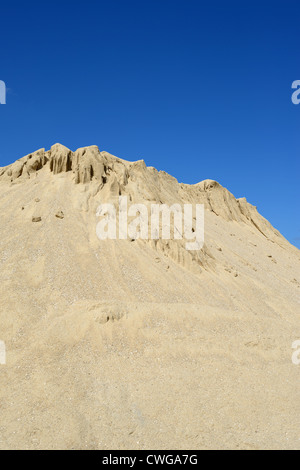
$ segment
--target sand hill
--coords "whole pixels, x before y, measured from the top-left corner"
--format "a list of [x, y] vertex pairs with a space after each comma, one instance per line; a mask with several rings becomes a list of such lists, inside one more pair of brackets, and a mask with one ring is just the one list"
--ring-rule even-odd
[[[292, 342], [300, 338], [299, 308], [300, 276], [300, 253], [245, 199], [237, 199], [217, 182], [208, 179], [195, 185], [182, 184], [168, 174], [146, 166], [144, 161], [128, 162], [92, 146], [73, 152], [58, 143], [48, 151], [41, 149], [0, 170], [0, 206], [2, 222], [0, 228], [0, 340], [5, 341], [8, 364], [0, 366], [0, 449], [224, 449], [300, 449], [300, 368], [291, 363]], [[133, 203], [205, 204], [205, 243], [202, 251], [187, 251], [183, 240], [99, 240], [96, 234], [97, 208], [100, 203], [117, 200], [123, 194]]]

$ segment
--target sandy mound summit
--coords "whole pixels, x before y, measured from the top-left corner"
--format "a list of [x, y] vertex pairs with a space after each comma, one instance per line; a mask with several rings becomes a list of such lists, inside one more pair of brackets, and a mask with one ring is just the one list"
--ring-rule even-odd
[[[300, 338], [299, 316], [300, 254], [246, 199], [237, 199], [217, 182], [208, 179], [195, 185], [182, 184], [168, 174], [146, 166], [144, 161], [128, 162], [92, 146], [73, 151], [57, 143], [48, 151], [41, 149], [0, 170], [0, 206], [2, 221], [0, 228], [0, 341], [5, 341], [7, 360], [5, 365], [0, 365], [0, 449], [117, 449], [300, 448], [299, 420], [300, 404], [300, 368], [292, 364], [292, 342]], [[126, 196], [131, 204], [143, 204], [150, 208], [152, 204], [205, 204], [205, 242], [202, 250], [187, 251], [183, 240], [101, 240], [96, 235], [97, 207], [104, 202], [117, 202], [120, 196]]]

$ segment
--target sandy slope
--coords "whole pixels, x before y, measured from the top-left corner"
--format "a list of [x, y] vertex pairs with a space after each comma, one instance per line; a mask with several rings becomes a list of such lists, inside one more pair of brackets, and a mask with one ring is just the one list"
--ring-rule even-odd
[[[180, 184], [167, 174], [145, 166], [144, 162], [126, 162], [94, 147], [79, 150], [74, 153], [57, 144], [49, 151], [40, 150], [0, 170], [0, 208], [2, 222], [0, 228], [0, 339], [7, 343], [7, 365], [0, 368], [0, 449], [78, 448], [99, 449], [295, 448], [300, 449], [300, 368], [291, 363], [291, 343], [300, 337], [299, 309], [300, 251], [292, 246], [244, 199], [239, 200], [215, 182], [207, 180], [193, 186]], [[120, 194], [129, 196], [132, 202], [157, 203], [205, 203], [205, 246], [201, 252], [186, 252], [183, 241], [99, 241], [96, 235], [96, 210], [100, 202], [117, 199]], [[42, 219], [32, 223], [33, 217]]]

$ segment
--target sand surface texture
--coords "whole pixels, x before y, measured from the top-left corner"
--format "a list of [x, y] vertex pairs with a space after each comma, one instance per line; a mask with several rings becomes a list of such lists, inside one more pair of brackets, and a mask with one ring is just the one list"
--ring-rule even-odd
[[[6, 343], [7, 363], [0, 366], [0, 449], [300, 449], [300, 367], [292, 363], [292, 343], [300, 338], [299, 306], [300, 280], [300, 253], [244, 199], [237, 199], [217, 182], [206, 180], [194, 185], [181, 184], [169, 175], [146, 166], [143, 161], [127, 162], [91, 146], [74, 152], [56, 143], [49, 152], [42, 149], [0, 170], [0, 339]], [[96, 234], [97, 208], [100, 203], [117, 200], [120, 195], [127, 196], [130, 203], [205, 204], [205, 243], [202, 251], [186, 251], [184, 240], [99, 240]]]

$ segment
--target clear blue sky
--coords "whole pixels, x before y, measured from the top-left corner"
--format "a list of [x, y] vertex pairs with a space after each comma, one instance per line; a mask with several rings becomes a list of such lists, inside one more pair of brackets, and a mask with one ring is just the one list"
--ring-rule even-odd
[[1, 47], [0, 80], [4, 80], [8, 88], [7, 105], [0, 105], [0, 166], [4, 166], [41, 147], [49, 148], [57, 141], [72, 149], [93, 144], [120, 157], [131, 160], [143, 158], [147, 164], [166, 171], [186, 183], [195, 183], [207, 178], [218, 180], [237, 197], [244, 196], [294, 244], [300, 247], [299, 185], [300, 105], [296, 106], [291, 103], [292, 81], [300, 79], [300, 0], [265, 1], [134, 0], [23, 2], [1, 2], [1, 22], [0, 31]]

